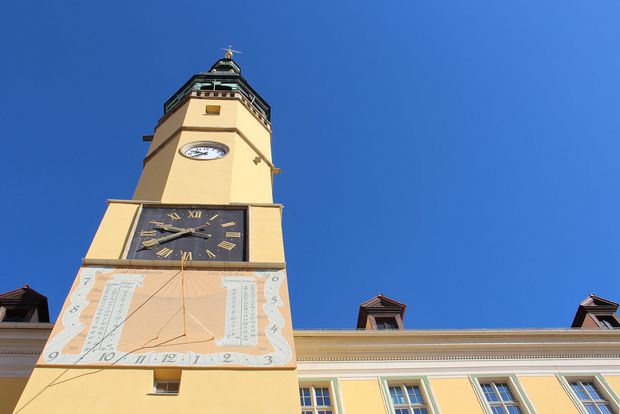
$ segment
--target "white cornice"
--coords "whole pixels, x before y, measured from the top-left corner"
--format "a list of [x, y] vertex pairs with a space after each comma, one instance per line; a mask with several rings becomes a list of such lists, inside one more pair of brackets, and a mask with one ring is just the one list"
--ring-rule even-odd
[[539, 330], [461, 330], [457, 331], [431, 330], [361, 331], [294, 331], [297, 361], [417, 361], [432, 360], [438, 361], [475, 360], [573, 359], [608, 358], [615, 359], [620, 358], [620, 331], [613, 330], [537, 329]]
[[26, 377], [30, 375], [53, 327], [53, 323], [24, 323], [0, 322], [0, 377]]

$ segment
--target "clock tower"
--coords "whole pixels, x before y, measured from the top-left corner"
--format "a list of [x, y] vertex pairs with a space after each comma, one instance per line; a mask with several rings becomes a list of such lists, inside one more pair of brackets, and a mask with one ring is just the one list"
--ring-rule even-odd
[[156, 125], [154, 135], [143, 137], [150, 145], [143, 163], [143, 170], [132, 200], [108, 200], [108, 207], [65, 302], [57, 322], [14, 413], [116, 412], [287, 413], [299, 412], [298, 387], [281, 227], [282, 205], [272, 203], [272, 177], [280, 172], [271, 159], [270, 106], [246, 81], [230, 50], [206, 72], [192, 76], [164, 105], [164, 114]]

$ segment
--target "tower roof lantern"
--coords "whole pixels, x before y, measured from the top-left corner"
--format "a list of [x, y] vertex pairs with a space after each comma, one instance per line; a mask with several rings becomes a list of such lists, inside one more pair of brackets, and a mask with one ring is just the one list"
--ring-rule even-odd
[[212, 66], [209, 71], [209, 73], [221, 73], [219, 74], [233, 73], [241, 76], [241, 69], [239, 65], [231, 58], [224, 57], [220, 59], [215, 63]]
[[182, 102], [184, 102], [186, 97], [191, 95], [200, 96], [201, 92], [216, 91], [227, 91], [240, 94], [266, 121], [270, 121], [270, 117], [271, 109], [269, 104], [253, 89], [245, 78], [241, 74], [241, 68], [232, 58], [233, 52], [237, 52], [228, 47], [224, 58], [220, 58], [213, 64], [208, 72], [201, 72], [193, 76], [176, 92], [164, 103], [164, 117], [178, 108]]

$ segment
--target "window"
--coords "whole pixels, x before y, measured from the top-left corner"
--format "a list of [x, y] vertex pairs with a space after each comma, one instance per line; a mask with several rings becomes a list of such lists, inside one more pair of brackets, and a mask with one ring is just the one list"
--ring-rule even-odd
[[613, 315], [598, 315], [597, 318], [601, 327], [604, 329], [612, 329], [619, 328], [620, 326], [620, 325]]
[[572, 390], [583, 405], [589, 414], [614, 414], [609, 404], [605, 398], [599, 391], [593, 381], [570, 380], [569, 383]]
[[415, 385], [400, 384], [398, 385], [389, 385], [388, 387], [390, 396], [394, 410], [394, 414], [428, 414], [427, 406], [419, 386]]
[[1, 320], [4, 322], [28, 322], [28, 317], [29, 309], [20, 308], [14, 309], [16, 308], [12, 308], [7, 309], [3, 319]]
[[521, 414], [522, 412], [519, 403], [515, 398], [507, 382], [488, 382], [484, 383], [480, 383], [480, 386], [486, 401], [489, 405], [490, 409], [493, 414]]
[[393, 317], [376, 317], [375, 319], [376, 325], [378, 330], [399, 329], [396, 319]]
[[179, 394], [180, 383], [179, 381], [156, 381], [154, 384], [154, 394]]
[[206, 105], [205, 112], [205, 114], [210, 115], [218, 115], [220, 114], [221, 106], [217, 105]]
[[334, 412], [329, 387], [325, 386], [302, 386], [299, 389], [301, 408], [301, 414], [333, 414]]

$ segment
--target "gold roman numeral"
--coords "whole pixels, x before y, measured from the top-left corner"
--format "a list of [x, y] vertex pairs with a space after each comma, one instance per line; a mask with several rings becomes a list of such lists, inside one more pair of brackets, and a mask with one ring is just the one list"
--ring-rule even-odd
[[216, 214], [210, 218], [208, 219], [210, 220], [214, 220], [217, 216], [218, 218], [219, 214]]
[[163, 248], [157, 252], [155, 254], [161, 257], [166, 257], [166, 258], [172, 254], [174, 250], [165, 247]]
[[229, 250], [229, 251], [236, 247], [236, 244], [227, 241], [223, 241], [219, 243], [218, 246], [219, 247]]
[[156, 235], [156, 231], [154, 230], [143, 230], [140, 232], [140, 236], [143, 237], [152, 237]]
[[179, 214], [174, 212], [165, 214], [173, 220], [179, 220], [181, 218]]
[[192, 252], [182, 252], [182, 260], [187, 261], [191, 261], [193, 260], [192, 256]]
[[201, 218], [202, 212], [201, 210], [189, 210], [188, 213], [188, 218]]
[[164, 226], [164, 223], [156, 221], [151, 221], [148, 223], [158, 226]]
[[209, 250], [206, 250], [206, 252], [209, 258], [215, 258], [216, 256], [216, 254], [215, 254]]
[[228, 223], [224, 223], [220, 225], [225, 228], [226, 227], [228, 227], [233, 226], [237, 224], [236, 222], [226, 222]]
[[226, 232], [225, 236], [228, 237], [234, 238], [238, 238], [241, 237], [241, 233], [239, 232]]

